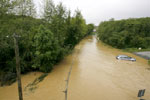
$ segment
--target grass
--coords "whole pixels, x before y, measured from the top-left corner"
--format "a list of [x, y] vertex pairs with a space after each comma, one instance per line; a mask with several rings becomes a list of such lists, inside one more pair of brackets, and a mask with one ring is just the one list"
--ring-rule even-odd
[[134, 53], [132, 52], [139, 52], [146, 51], [150, 51], [150, 48], [144, 49], [139, 50], [138, 48], [127, 48], [122, 50], [128, 52]]

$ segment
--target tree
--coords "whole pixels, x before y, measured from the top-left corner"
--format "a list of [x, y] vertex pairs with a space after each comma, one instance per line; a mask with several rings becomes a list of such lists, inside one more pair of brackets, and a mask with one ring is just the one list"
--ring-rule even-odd
[[12, 10], [10, 9], [13, 9], [14, 4], [14, 0], [0, 0], [0, 15], [3, 15], [8, 13]]
[[87, 33], [88, 35], [92, 34], [92, 33], [94, 29], [94, 25], [92, 24], [88, 24], [87, 27]]
[[[11, 38], [10, 39], [6, 39], [7, 34], [8, 35], [10, 36], [14, 33], [19, 34], [21, 37], [18, 44], [19, 46], [20, 59], [21, 69], [21, 73], [25, 73], [29, 71], [36, 70], [42, 71], [44, 72], [48, 72], [52, 70], [53, 66], [61, 60], [62, 60], [65, 55], [68, 54], [79, 41], [86, 36], [87, 32], [87, 28], [88, 28], [84, 19], [80, 11], [76, 11], [74, 16], [72, 18], [71, 13], [71, 12], [67, 10], [63, 4], [61, 3], [55, 6], [55, 5], [52, 0], [45, 0], [44, 5], [44, 9], [43, 18], [41, 19], [32, 18], [34, 17], [34, 5], [32, 0], [14, 0], [13, 7], [12, 5], [10, 6], [14, 9], [11, 10], [10, 7], [4, 6], [9, 9], [5, 10], [0, 9], [2, 13], [3, 12], [4, 12], [2, 18], [0, 14], [0, 62], [5, 62], [1, 64], [0, 65], [0, 71], [4, 72], [4, 75], [10, 72], [14, 75], [16, 73], [15, 68], [15, 55], [13, 49], [14, 49], [13, 44]], [[2, 2], [4, 5], [7, 2]], [[12, 4], [11, 2], [9, 3], [7, 4]], [[9, 1], [9, 0], [5, 0], [5, 1]], [[2, 9], [2, 4], [1, 7]], [[11, 15], [10, 12], [11, 11]]]
[[82, 15], [80, 11], [77, 9], [75, 12], [75, 17], [74, 21], [75, 21], [76, 30], [77, 34], [76, 32], [77, 37], [76, 38], [78, 42], [82, 37], [86, 35], [86, 33], [87, 29], [85, 20], [84, 20]]
[[65, 41], [65, 43], [70, 44], [73, 46], [74, 46], [85, 36], [87, 31], [87, 27], [85, 21], [82, 16], [81, 12], [78, 10], [76, 10], [74, 17], [70, 19], [70, 12], [67, 19], [68, 24], [69, 22], [70, 24], [67, 29], [68, 33], [67, 32], [67, 37]]
[[35, 17], [36, 17], [36, 11], [35, 6], [33, 2], [33, 0], [26, 0], [26, 7], [25, 7], [27, 11], [26, 14], [26, 16]]
[[33, 0], [16, 0], [15, 2], [15, 6], [12, 11], [14, 14], [19, 15], [28, 16], [32, 17], [36, 17], [36, 10], [35, 6], [33, 2]]
[[59, 3], [56, 7], [55, 13], [52, 19], [51, 26], [52, 28], [53, 26], [52, 31], [54, 34], [60, 41], [61, 46], [65, 45], [64, 44], [64, 40], [66, 35], [66, 10], [64, 6], [63, 7], [62, 3]]
[[60, 48], [58, 42], [58, 40], [55, 40], [53, 33], [49, 30], [47, 29], [42, 25], [41, 25], [38, 30], [34, 37], [34, 42], [33, 47], [35, 47], [36, 48], [34, 53], [35, 57], [34, 63], [33, 67], [40, 70], [40, 71], [47, 72], [51, 71], [53, 67], [53, 66], [56, 62], [61, 49]]
[[44, 3], [43, 7], [44, 5], [44, 10], [43, 15], [44, 19], [48, 22], [51, 23], [53, 17], [55, 13], [55, 6], [52, 0], [45, 0]]
[[99, 39], [108, 44], [115, 47], [120, 48], [138, 48], [140, 47], [145, 48], [149, 48], [150, 43], [149, 40], [149, 35], [150, 31], [148, 27], [150, 22], [150, 18], [137, 18], [139, 19], [131, 18], [133, 19], [121, 20], [117, 21], [111, 20], [103, 22], [99, 25], [98, 30], [98, 35]]

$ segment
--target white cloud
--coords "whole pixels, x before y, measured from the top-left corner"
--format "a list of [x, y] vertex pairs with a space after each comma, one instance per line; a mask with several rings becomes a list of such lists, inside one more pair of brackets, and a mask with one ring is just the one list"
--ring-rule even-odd
[[[54, 0], [54, 1], [57, 5], [60, 1], [61, 2], [69, 9], [73, 12], [78, 8], [80, 9], [82, 13], [84, 18], [86, 19], [87, 23], [93, 23], [97, 25], [102, 21], [107, 20], [111, 19], [109, 18], [121, 19], [142, 17], [150, 17], [150, 0]], [[37, 1], [39, 0], [35, 0]]]

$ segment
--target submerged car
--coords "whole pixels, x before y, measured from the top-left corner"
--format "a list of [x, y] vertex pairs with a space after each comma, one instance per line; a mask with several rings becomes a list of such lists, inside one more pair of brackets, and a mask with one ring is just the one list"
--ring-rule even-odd
[[115, 57], [117, 58], [115, 59], [121, 60], [125, 60], [132, 61], [136, 61], [136, 59], [125, 55], [119, 55]]

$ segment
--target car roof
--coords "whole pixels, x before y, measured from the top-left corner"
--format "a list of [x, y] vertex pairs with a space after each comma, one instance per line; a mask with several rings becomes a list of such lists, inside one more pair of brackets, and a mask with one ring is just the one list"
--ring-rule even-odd
[[120, 57], [129, 57], [126, 55], [117, 55]]

